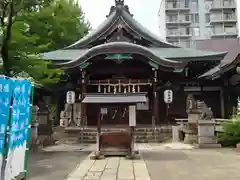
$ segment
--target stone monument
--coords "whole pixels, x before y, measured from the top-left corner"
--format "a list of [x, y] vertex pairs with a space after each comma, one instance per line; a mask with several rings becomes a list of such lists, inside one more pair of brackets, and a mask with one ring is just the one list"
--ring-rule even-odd
[[187, 98], [187, 102], [186, 106], [187, 108], [188, 120], [186, 125], [185, 125], [183, 130], [185, 134], [184, 141], [184, 143], [189, 144], [196, 144], [197, 142], [197, 132], [198, 134], [197, 125], [199, 118], [200, 120], [201, 113], [198, 108], [197, 105], [197, 103], [193, 96], [194, 95], [189, 94]]

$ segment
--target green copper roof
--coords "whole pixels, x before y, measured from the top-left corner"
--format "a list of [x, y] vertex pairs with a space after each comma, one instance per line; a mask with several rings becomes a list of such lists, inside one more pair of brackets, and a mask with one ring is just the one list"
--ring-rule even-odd
[[[125, 42], [110, 42], [112, 43], [108, 43], [96, 46], [90, 49], [83, 51], [75, 50], [65, 50], [54, 52], [56, 53], [50, 52], [49, 54], [45, 53], [43, 57], [45, 59], [50, 59], [54, 57], [61, 58], [60, 60], [69, 60], [66, 62], [62, 63], [56, 63], [57, 66], [67, 68], [71, 68], [79, 66], [82, 63], [86, 62], [90, 60], [94, 57], [98, 55], [102, 55], [117, 54], [123, 52], [127, 54], [131, 53], [132, 54], [136, 54], [144, 56], [150, 61], [151, 61], [157, 65], [171, 68], [178, 67], [183, 67], [184, 65], [181, 61], [177, 61], [165, 58], [161, 54], [157, 54], [153, 51], [152, 51], [148, 48], [143, 46], [131, 43]], [[70, 58], [68, 59], [62, 59], [64, 58]], [[50, 54], [51, 56], [48, 55]]]
[[[194, 59], [201, 58], [206, 58], [206, 60], [212, 60], [210, 57], [216, 56], [220, 58], [221, 58], [227, 53], [225, 52], [214, 52], [202, 51], [184, 48], [151, 48], [153, 47], [149, 48], [148, 49], [157, 56], [169, 59], [183, 59], [184, 61], [184, 58], [196, 58]], [[63, 49], [62, 50], [58, 50], [45, 53], [41, 54], [44, 59], [56, 61], [60, 60], [61, 61], [70, 61], [75, 59], [86, 53], [89, 50], [87, 49], [71, 49], [67, 50]]]

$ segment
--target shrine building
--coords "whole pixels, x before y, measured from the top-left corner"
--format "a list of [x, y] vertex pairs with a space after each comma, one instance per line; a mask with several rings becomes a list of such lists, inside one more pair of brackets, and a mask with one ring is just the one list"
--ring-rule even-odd
[[[126, 103], [133, 100], [137, 102], [144, 92], [148, 101], [145, 103], [137, 103], [136, 108], [136, 122], [137, 126], [154, 126], [173, 123], [175, 118], [186, 118], [186, 98], [188, 94], [193, 94], [195, 99], [204, 101], [213, 111], [214, 117], [221, 118], [225, 118], [229, 113], [225, 106], [228, 100], [225, 96], [225, 89], [223, 88], [224, 78], [218, 78], [214, 80], [203, 75], [211, 69], [218, 65], [227, 53], [225, 52], [215, 52], [195, 50], [181, 47], [168, 43], [152, 33], [145, 27], [135, 20], [128, 7], [123, 0], [115, 0], [115, 5], [111, 7], [106, 19], [99, 27], [75, 43], [65, 48], [54, 51], [43, 53], [43, 59], [51, 60], [55, 68], [63, 68], [65, 73], [54, 92], [59, 119], [62, 111], [69, 111], [66, 102], [66, 95], [68, 91], [73, 91], [75, 99], [70, 111], [73, 112], [73, 122], [68, 126], [81, 126], [83, 123], [88, 126], [97, 126], [98, 110], [97, 105], [89, 101], [112, 101], [104, 109], [104, 115], [101, 120], [103, 125], [120, 126], [128, 123], [127, 110], [124, 104], [114, 103], [114, 101], [118, 102], [119, 98], [124, 96]], [[88, 104], [82, 104], [83, 100], [88, 101]]]

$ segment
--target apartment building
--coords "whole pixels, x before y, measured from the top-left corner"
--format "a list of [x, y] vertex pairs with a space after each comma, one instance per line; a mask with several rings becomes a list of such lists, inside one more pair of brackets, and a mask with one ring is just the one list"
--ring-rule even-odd
[[195, 40], [212, 39], [217, 39], [234, 38], [238, 37], [238, 27], [237, 21], [238, 17], [236, 1], [240, 1], [240, 0], [161, 0], [160, 6], [158, 14], [159, 18], [159, 26], [160, 36], [168, 41], [168, 42], [186, 47], [190, 47], [195, 48]]

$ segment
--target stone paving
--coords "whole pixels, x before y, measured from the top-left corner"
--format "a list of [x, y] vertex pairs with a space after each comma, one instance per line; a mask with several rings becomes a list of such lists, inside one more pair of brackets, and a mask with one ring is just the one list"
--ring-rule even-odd
[[66, 180], [151, 180], [145, 163], [144, 160], [128, 160], [123, 157], [113, 157], [107, 158], [100, 160], [91, 160], [88, 156], [68, 177]]
[[240, 154], [233, 149], [226, 149], [204, 149], [182, 150], [170, 150], [148, 151], [142, 152], [143, 157], [146, 163], [151, 179], [152, 180], [240, 180]]
[[[140, 160], [127, 160], [123, 157], [112, 157], [101, 160], [92, 160], [88, 157], [80, 163], [76, 169], [70, 174], [66, 180], [163, 180], [180, 180], [178, 179], [188, 180], [240, 180], [240, 153], [237, 153], [235, 149], [194, 149], [192, 146], [180, 143], [170, 143], [160, 144], [150, 143], [144, 144], [136, 144], [135, 148], [139, 149], [143, 158]], [[77, 147], [69, 147], [68, 150], [70, 149], [84, 151], [88, 152], [95, 149], [95, 145], [91, 145], [81, 148]], [[60, 151], [64, 147], [60, 147]]]

